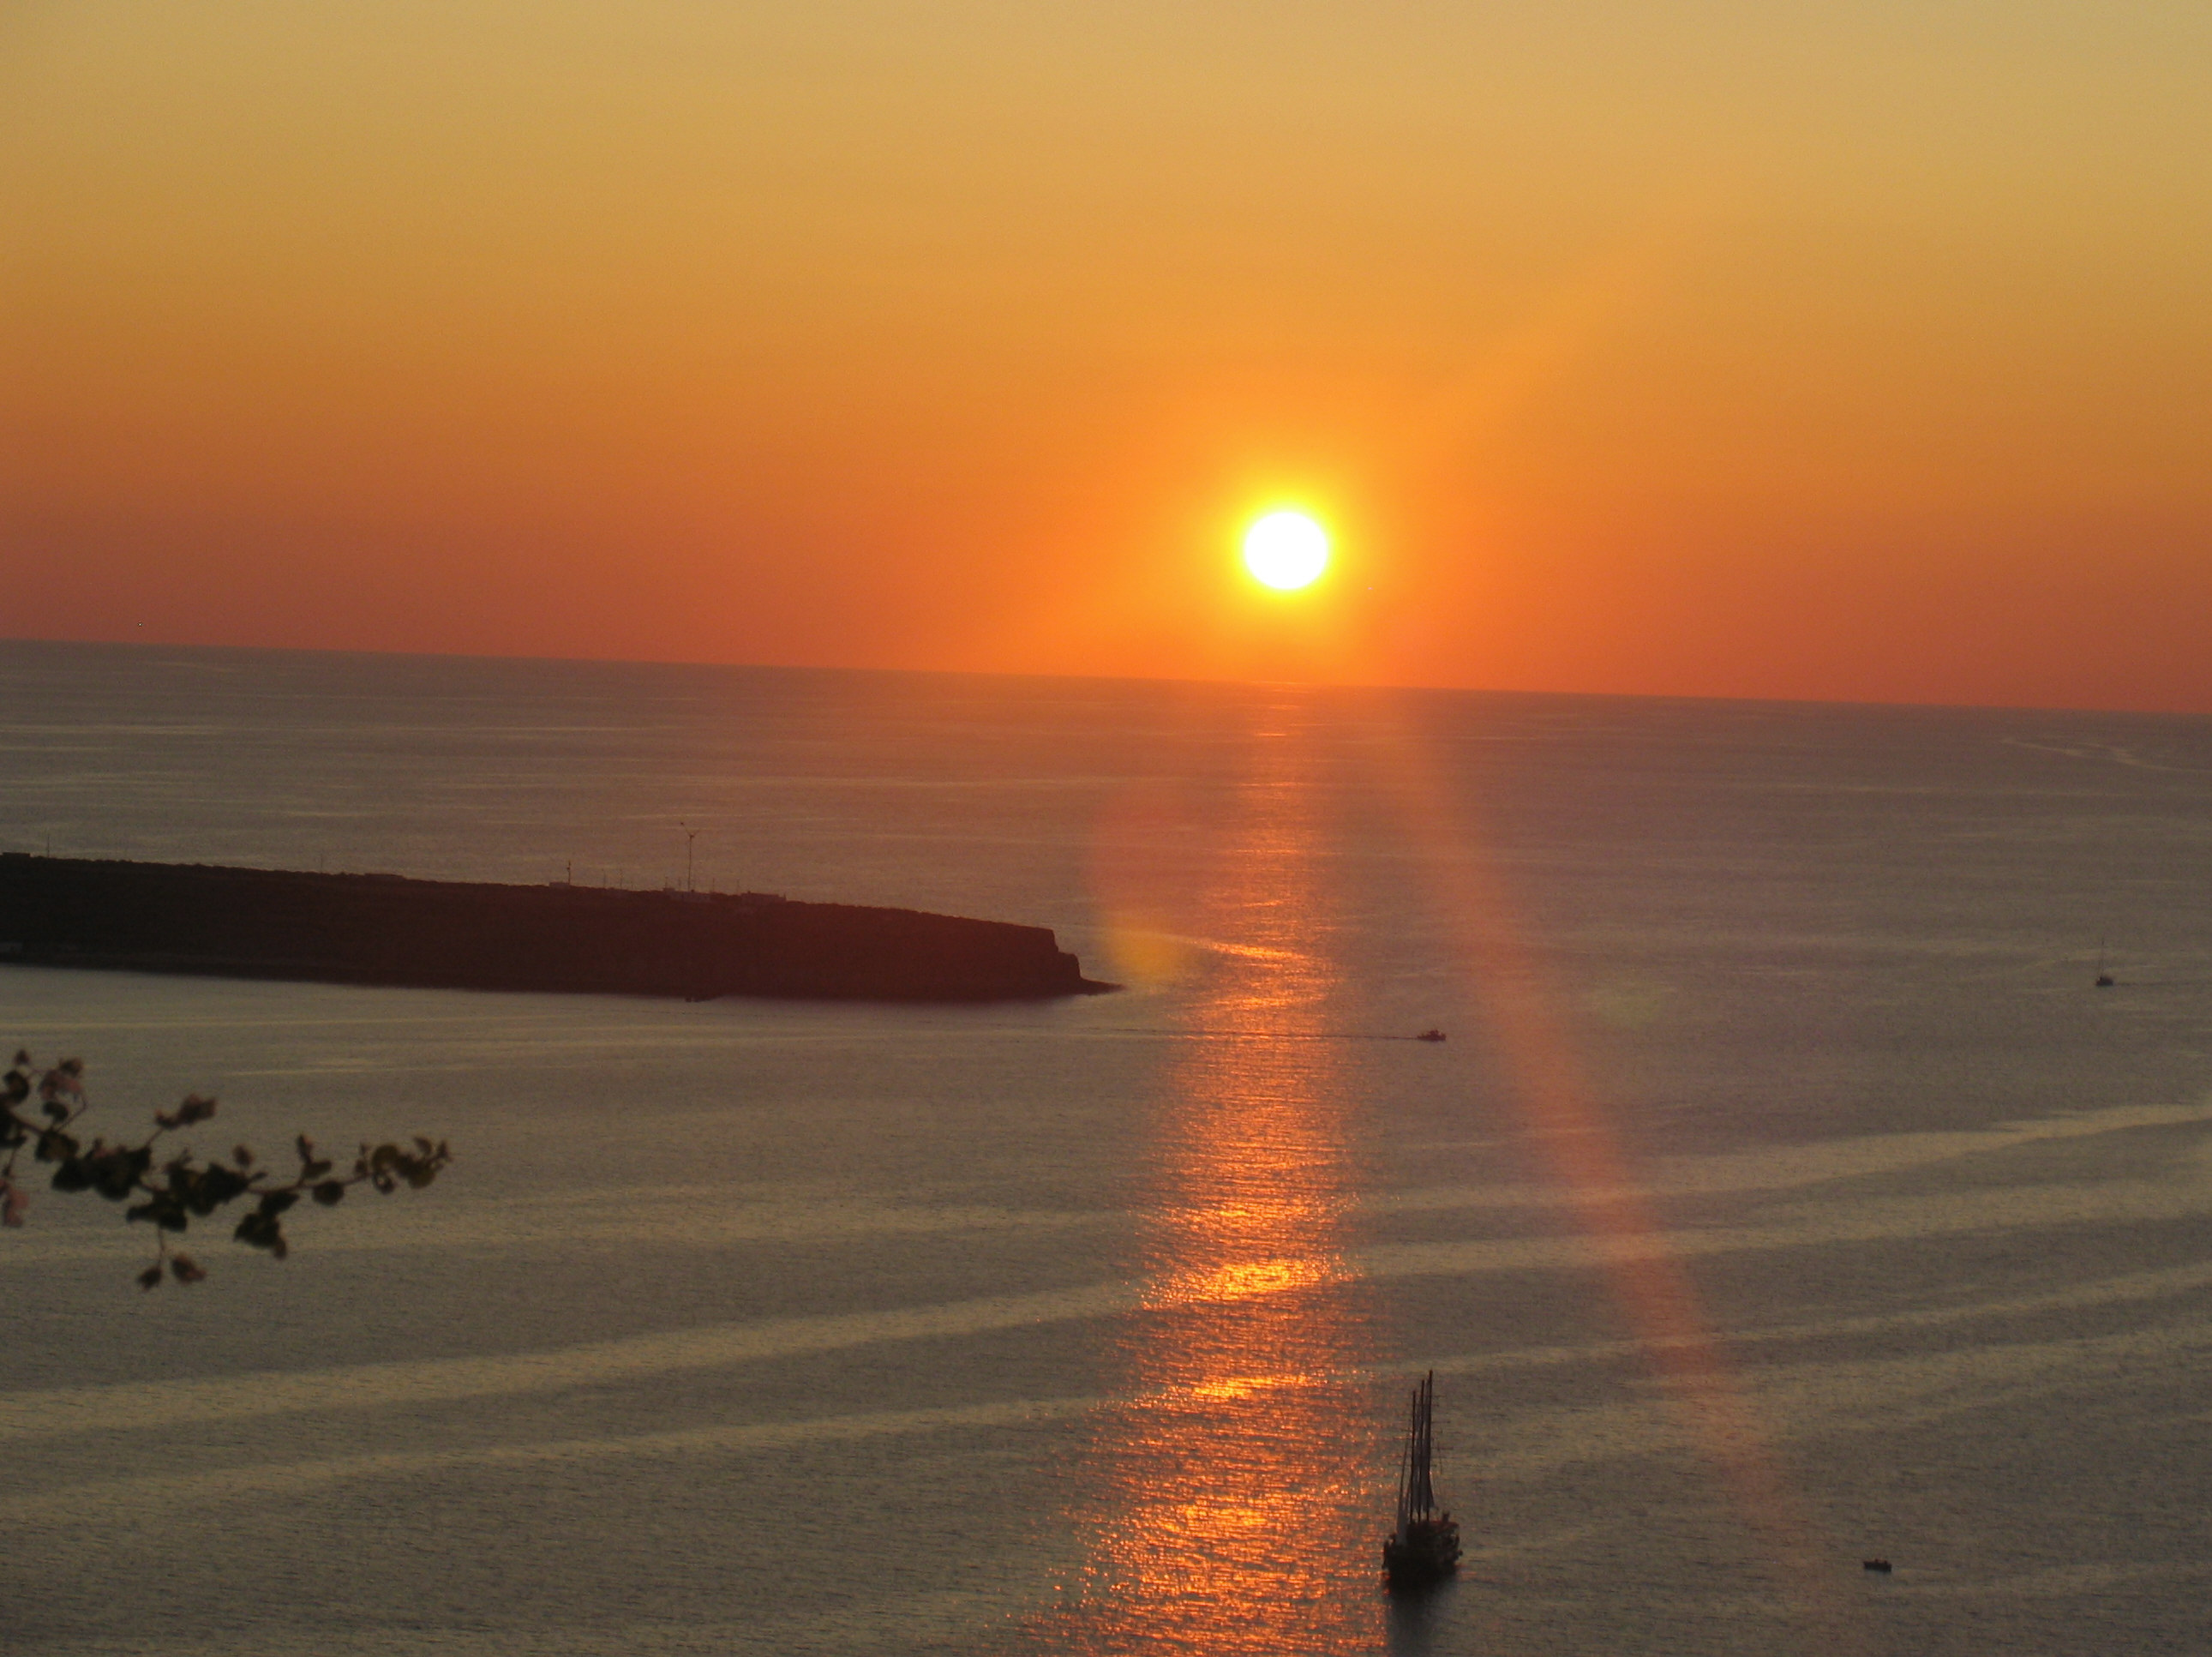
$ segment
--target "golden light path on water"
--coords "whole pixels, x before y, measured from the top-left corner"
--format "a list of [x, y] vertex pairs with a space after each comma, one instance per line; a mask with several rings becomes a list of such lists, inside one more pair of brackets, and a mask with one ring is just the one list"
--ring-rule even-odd
[[1291, 1039], [1192, 1042], [1158, 1112], [1152, 1153], [1158, 1184], [1147, 1313], [1134, 1319], [1122, 1386], [1140, 1402], [1103, 1417], [1097, 1465], [1104, 1488], [1077, 1521], [1094, 1538], [1069, 1649], [1298, 1651], [1371, 1643], [1382, 1631], [1380, 1603], [1343, 1590], [1370, 1571], [1377, 1533], [1372, 1484], [1390, 1448], [1358, 1424], [1380, 1401], [1349, 1378], [1387, 1365], [1370, 1324], [1386, 1285], [1364, 1276], [1346, 1227], [1353, 1192], [1346, 1163], [1350, 1109], [1340, 1048], [1314, 1040], [1340, 972], [1329, 944], [1332, 905], [1328, 802], [1347, 781], [1370, 790], [1397, 820], [1469, 998], [1462, 1017], [1504, 1060], [1512, 1109], [1673, 1411], [1680, 1439], [1699, 1453], [1786, 1618], [1839, 1654], [1865, 1649], [1868, 1634], [1822, 1564], [1834, 1549], [1816, 1534], [1679, 1246], [1581, 1056], [1565, 999], [1486, 846], [1479, 807], [1458, 796], [1411, 718], [1389, 715], [1368, 727], [1365, 777], [1332, 776], [1313, 707], [1302, 701], [1257, 711], [1233, 813], [1208, 819], [1216, 852], [1200, 890], [1164, 892], [1153, 870], [1103, 868], [1108, 901], [1140, 935], [1180, 913], [1182, 929], [1213, 947], [1162, 959], [1167, 970], [1210, 974], [1186, 1005], [1191, 1027]]
[[[1339, 1052], [1325, 1041], [1191, 1040], [1175, 1065], [1152, 1123], [1148, 1295], [1127, 1326], [1118, 1384], [1131, 1402], [1103, 1410], [1069, 1518], [1085, 1550], [1079, 1578], [1043, 1635], [1055, 1649], [1079, 1652], [1292, 1653], [1372, 1645], [1383, 1627], [1379, 1595], [1343, 1592], [1373, 1569], [1380, 1537], [1370, 1496], [1379, 1445], [1361, 1426], [1365, 1391], [1352, 1376], [1371, 1358], [1367, 1288], [1346, 1262], [1348, 1088]], [[1317, 762], [1300, 743], [1258, 730], [1197, 905], [1206, 935], [1236, 947], [1208, 955], [1207, 977], [1185, 1005], [1190, 1029], [1302, 1037], [1322, 1029], [1338, 971], [1328, 947], [1325, 791], [1305, 772]]]

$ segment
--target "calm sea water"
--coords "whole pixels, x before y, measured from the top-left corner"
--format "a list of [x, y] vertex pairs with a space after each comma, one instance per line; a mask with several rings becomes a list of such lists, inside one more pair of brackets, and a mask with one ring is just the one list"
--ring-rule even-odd
[[[102, 1114], [120, 1129], [193, 1088], [222, 1095], [219, 1145], [435, 1133], [462, 1158], [434, 1190], [307, 1215], [283, 1264], [209, 1236], [204, 1285], [137, 1291], [147, 1242], [104, 1205], [44, 1195], [0, 1246], [1, 1634], [10, 1654], [1340, 1653], [2113, 1653], [2212, 1649], [2212, 722], [2199, 720], [279, 655], [0, 644], [0, 848], [526, 881], [681, 880], [690, 829], [697, 882], [1047, 923], [1125, 994], [1054, 1005], [949, 1009], [445, 994], [0, 968], [0, 1037], [85, 1057]], [[1469, 1544], [1462, 1578], [1425, 1601], [1392, 1604], [1376, 1571], [1407, 1387], [1438, 1372], [1442, 1484]], [[2101, 939], [2118, 985], [2091, 988]]]

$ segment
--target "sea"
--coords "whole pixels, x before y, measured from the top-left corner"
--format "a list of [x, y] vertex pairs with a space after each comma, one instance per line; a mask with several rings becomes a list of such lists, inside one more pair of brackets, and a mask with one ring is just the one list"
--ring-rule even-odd
[[[665, 1001], [362, 988], [0, 966], [0, 1041], [84, 1062], [94, 1127], [124, 1136], [193, 1091], [221, 1101], [188, 1142], [286, 1167], [302, 1133], [328, 1149], [426, 1134], [455, 1154], [434, 1186], [295, 1212], [282, 1262], [202, 1221], [184, 1240], [207, 1280], [138, 1288], [155, 1240], [97, 1197], [52, 1193], [25, 1160], [26, 1223], [0, 1235], [0, 1643], [12, 1657], [605, 1657], [1071, 1654], [2124, 1654], [2212, 1648], [2212, 720], [2171, 716], [283, 653], [22, 643], [0, 643], [0, 850], [505, 881], [682, 886], [926, 909], [1049, 926], [1115, 994], [992, 1006]], [[1455, 1580], [1394, 1598], [1381, 1577], [1412, 1388], [1435, 1373], [1438, 1489], [1467, 1550]]]

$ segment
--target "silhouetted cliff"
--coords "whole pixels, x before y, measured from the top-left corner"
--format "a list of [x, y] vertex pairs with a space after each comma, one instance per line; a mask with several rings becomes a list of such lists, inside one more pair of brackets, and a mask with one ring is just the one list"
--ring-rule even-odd
[[384, 874], [338, 874], [45, 857], [0, 853], [0, 961], [234, 977], [490, 990], [635, 994], [698, 999], [728, 995], [915, 1001], [977, 1001], [1048, 997], [1098, 990], [1048, 929], [902, 910], [787, 901], [775, 897], [429, 881]]

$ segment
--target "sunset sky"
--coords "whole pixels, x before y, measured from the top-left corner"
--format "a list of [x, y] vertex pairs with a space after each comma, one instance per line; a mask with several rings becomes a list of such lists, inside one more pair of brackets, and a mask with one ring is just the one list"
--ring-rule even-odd
[[[2212, 711], [2212, 11], [2197, 0], [1860, 0], [1860, 3], [948, 0], [7, 3], [0, 21], [0, 637]], [[1328, 525], [1336, 561], [1311, 588], [1272, 593], [1237, 562], [1243, 527], [1285, 506]]]

